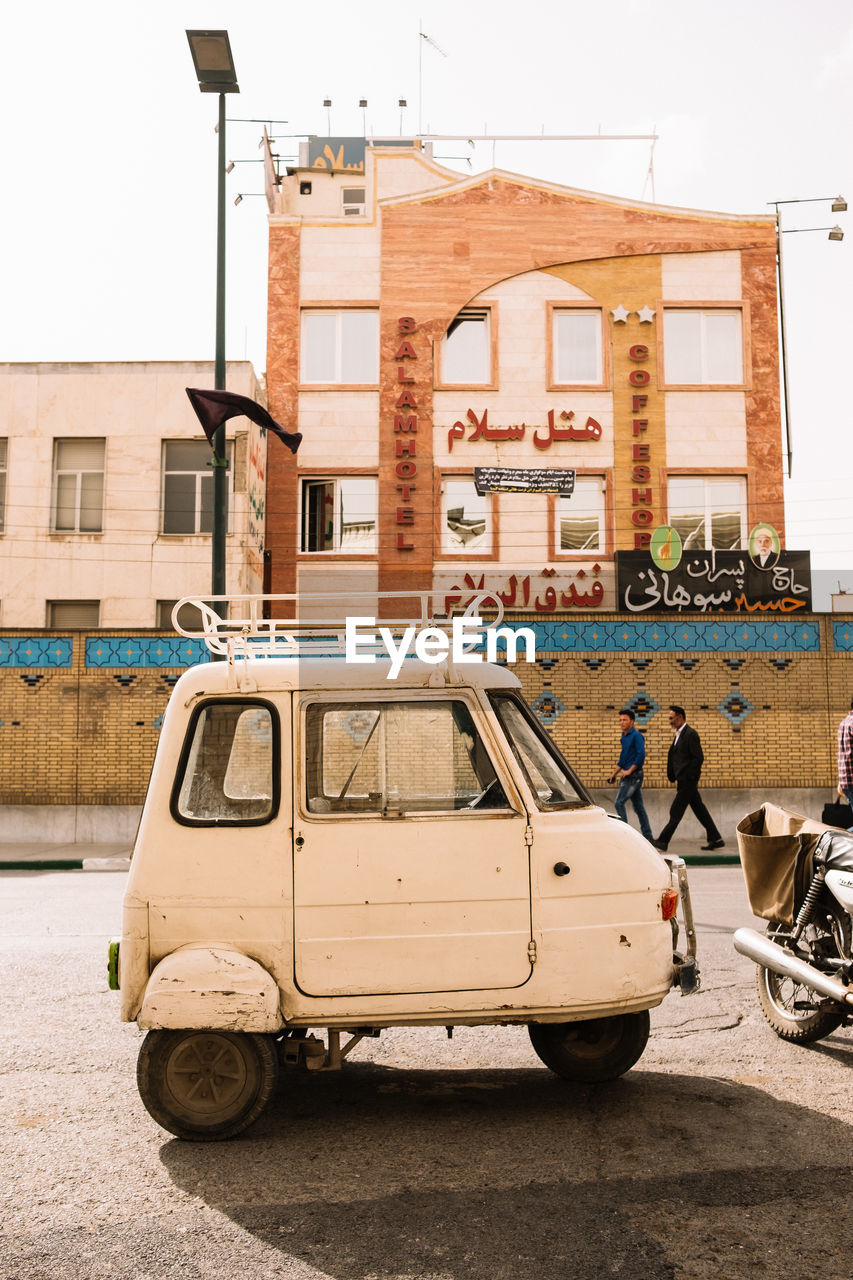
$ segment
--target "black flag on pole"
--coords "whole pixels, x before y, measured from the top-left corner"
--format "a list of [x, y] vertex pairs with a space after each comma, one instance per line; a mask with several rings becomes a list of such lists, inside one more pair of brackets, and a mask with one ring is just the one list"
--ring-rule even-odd
[[295, 454], [302, 439], [302, 433], [289, 433], [276, 422], [264, 408], [248, 397], [223, 390], [202, 390], [186, 388], [187, 394], [208, 440], [212, 445], [215, 432], [227, 420], [236, 416], [245, 416], [274, 434]]

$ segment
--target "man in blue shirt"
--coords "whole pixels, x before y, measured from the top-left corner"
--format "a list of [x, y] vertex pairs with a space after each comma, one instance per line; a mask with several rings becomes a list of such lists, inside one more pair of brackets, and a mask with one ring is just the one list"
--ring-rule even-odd
[[627, 822], [626, 803], [630, 799], [638, 818], [642, 834], [647, 840], [652, 841], [652, 832], [642, 797], [643, 768], [645, 759], [645, 742], [642, 734], [634, 727], [635, 713], [629, 708], [623, 708], [619, 714], [621, 733], [621, 749], [618, 764], [609, 777], [610, 784], [619, 779], [619, 787], [614, 804], [617, 815], [623, 822]]

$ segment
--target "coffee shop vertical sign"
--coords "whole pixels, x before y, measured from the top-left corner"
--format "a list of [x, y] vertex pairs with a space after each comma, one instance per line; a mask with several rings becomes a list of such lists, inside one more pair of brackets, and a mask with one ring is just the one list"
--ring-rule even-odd
[[630, 345], [628, 356], [634, 366], [628, 374], [631, 402], [632, 443], [631, 448], [631, 520], [634, 527], [633, 546], [636, 550], [649, 548], [655, 521], [651, 480], [651, 445], [645, 437], [649, 424], [649, 407], [651, 375], [645, 366], [649, 359], [649, 347], [642, 343]]
[[397, 322], [397, 345], [394, 357], [396, 362], [398, 395], [394, 407], [393, 431], [395, 442], [395, 485], [397, 496], [395, 507], [396, 539], [395, 548], [399, 553], [414, 550], [412, 539], [416, 517], [412, 496], [416, 490], [417, 460], [418, 405], [414, 362], [418, 357], [412, 341], [417, 325], [413, 317], [400, 317]]

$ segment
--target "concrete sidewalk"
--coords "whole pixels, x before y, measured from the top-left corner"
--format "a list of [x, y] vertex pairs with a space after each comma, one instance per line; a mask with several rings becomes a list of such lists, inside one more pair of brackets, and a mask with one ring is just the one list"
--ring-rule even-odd
[[[12, 842], [0, 842], [0, 870], [33, 871], [78, 870], [125, 871], [129, 868], [132, 842], [96, 843]], [[702, 853], [699, 841], [688, 838], [676, 838], [669, 845], [669, 853], [683, 857], [689, 865], [719, 865], [740, 864], [736, 842], [729, 841], [723, 849], [708, 853]]]
[[0, 842], [0, 870], [97, 870], [126, 871], [130, 864], [131, 842], [96, 843], [16, 842]]

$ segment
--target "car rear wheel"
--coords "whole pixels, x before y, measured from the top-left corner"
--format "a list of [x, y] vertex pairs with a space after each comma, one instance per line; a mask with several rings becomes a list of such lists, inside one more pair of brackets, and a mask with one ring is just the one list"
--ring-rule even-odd
[[563, 1078], [577, 1082], [596, 1083], [615, 1079], [630, 1069], [641, 1056], [649, 1037], [650, 1023], [648, 1010], [602, 1018], [564, 1023], [533, 1023], [529, 1025], [529, 1033], [534, 1050], [547, 1067]]
[[221, 1140], [236, 1136], [256, 1120], [268, 1102], [277, 1082], [278, 1061], [273, 1040], [268, 1036], [220, 1031], [160, 1030], [148, 1033], [141, 1047], [137, 1067], [137, 1085], [145, 1107], [158, 1124], [177, 1137], [192, 1141]]

